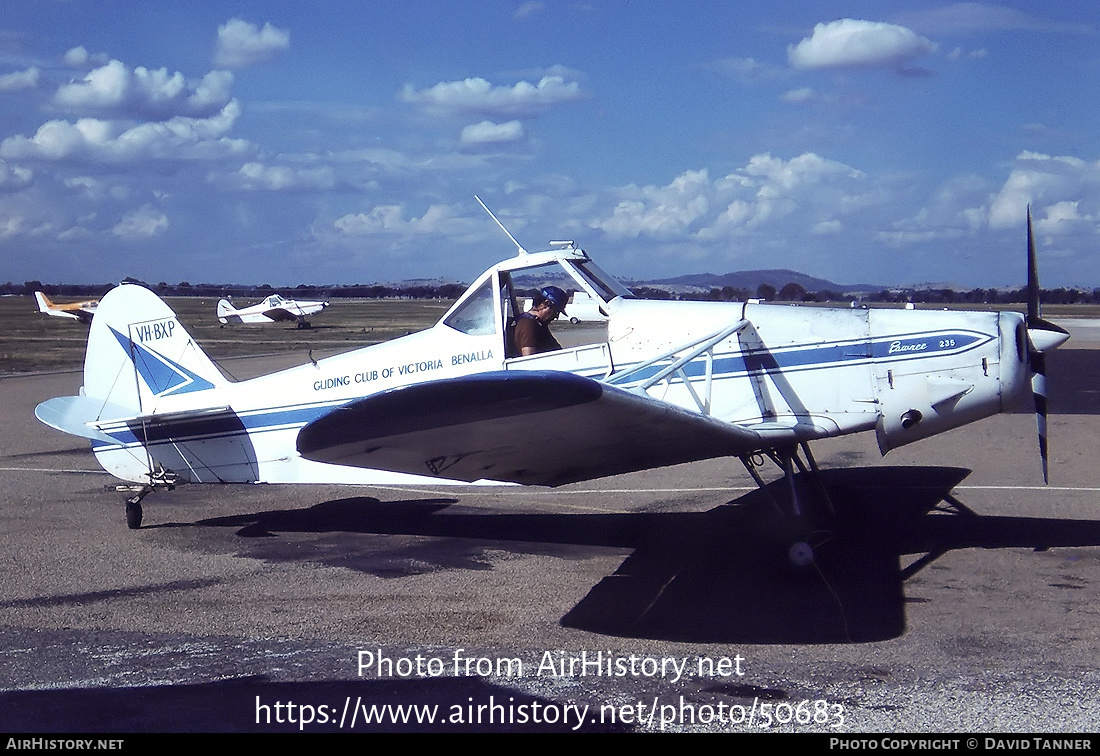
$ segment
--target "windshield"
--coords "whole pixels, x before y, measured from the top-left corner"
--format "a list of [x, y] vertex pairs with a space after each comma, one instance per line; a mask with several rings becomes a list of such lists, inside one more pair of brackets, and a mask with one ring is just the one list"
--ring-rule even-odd
[[590, 260], [580, 261], [569, 260], [568, 262], [593, 288], [600, 297], [607, 301], [619, 296], [630, 299], [634, 295], [625, 287]]
[[493, 300], [492, 279], [490, 278], [483, 284], [444, 321], [446, 325], [457, 330], [470, 335], [484, 335], [493, 334], [496, 329], [496, 324]]

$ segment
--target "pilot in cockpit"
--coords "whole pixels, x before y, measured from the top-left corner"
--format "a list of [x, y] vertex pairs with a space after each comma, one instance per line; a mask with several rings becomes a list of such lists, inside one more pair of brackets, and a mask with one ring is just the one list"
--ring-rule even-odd
[[565, 307], [568, 301], [568, 294], [562, 289], [556, 286], [547, 286], [542, 288], [534, 298], [531, 310], [520, 315], [516, 322], [514, 334], [514, 343], [516, 351], [522, 356], [557, 350], [562, 348], [550, 331], [549, 324], [561, 314], [565, 314]]

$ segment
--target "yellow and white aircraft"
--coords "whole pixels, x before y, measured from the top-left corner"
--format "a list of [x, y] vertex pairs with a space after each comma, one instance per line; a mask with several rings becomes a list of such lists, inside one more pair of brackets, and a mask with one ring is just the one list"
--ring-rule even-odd
[[53, 316], [75, 319], [85, 324], [90, 324], [98, 306], [100, 300], [92, 300], [62, 304], [54, 304], [42, 291], [36, 291], [35, 296], [40, 312]]
[[[105, 295], [90, 329], [81, 395], [51, 399], [38, 406], [36, 416], [47, 425], [91, 440], [93, 453], [106, 471], [150, 488], [177, 483], [346, 483], [375, 484], [510, 483], [550, 486], [707, 458], [737, 456], [761, 483], [752, 460], [770, 456], [792, 480], [795, 468], [816, 470], [808, 443], [853, 433], [874, 432], [882, 453], [1006, 410], [1034, 393], [1046, 474], [1044, 355], [1069, 338], [1067, 332], [1041, 318], [1029, 219], [1028, 313], [801, 307], [787, 304], [639, 300], [571, 242], [555, 242], [544, 252], [519, 254], [484, 271], [434, 327], [397, 339], [238, 383], [225, 378], [164, 302], [143, 286], [122, 285]], [[588, 295], [608, 314], [606, 327], [589, 327], [592, 338], [556, 351], [517, 357], [511, 335], [520, 311], [516, 292], [528, 290], [531, 281], [556, 284]], [[128, 523], [139, 527], [141, 493], [127, 502]], [[796, 542], [791, 559], [804, 559], [810, 546]]]

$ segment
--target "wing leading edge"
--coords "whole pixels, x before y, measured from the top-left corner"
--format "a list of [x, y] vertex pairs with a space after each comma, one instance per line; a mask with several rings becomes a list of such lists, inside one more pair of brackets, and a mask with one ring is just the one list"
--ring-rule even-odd
[[746, 453], [761, 446], [761, 437], [755, 432], [568, 372], [489, 372], [482, 374], [408, 386], [354, 401], [306, 425], [298, 434], [297, 447], [304, 458], [327, 463], [379, 469], [465, 481], [489, 480], [551, 486], [702, 459]]

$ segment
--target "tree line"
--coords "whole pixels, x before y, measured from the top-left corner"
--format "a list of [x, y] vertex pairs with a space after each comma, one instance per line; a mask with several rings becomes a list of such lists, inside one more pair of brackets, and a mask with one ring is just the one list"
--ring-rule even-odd
[[[677, 292], [658, 286], [639, 284], [630, 287], [636, 296], [647, 299], [711, 301], [744, 301], [751, 299], [786, 302], [840, 302], [949, 304], [1019, 304], [1028, 301], [1025, 288], [1007, 290], [978, 288], [964, 291], [945, 288], [918, 288], [884, 289], [874, 292], [807, 291], [801, 284], [789, 283], [780, 288], [762, 283], [755, 291], [729, 286], [712, 288], [708, 291]], [[186, 281], [172, 284], [163, 281], [154, 285], [144, 284], [161, 296], [194, 296], [212, 298], [260, 299], [277, 292], [289, 298], [302, 299], [362, 298], [371, 299], [457, 299], [468, 286], [460, 283], [429, 284], [425, 283], [336, 285], [324, 286], [299, 285], [292, 288], [262, 285], [192, 284]], [[0, 286], [1, 295], [31, 295], [36, 291], [43, 291], [47, 296], [91, 298], [103, 296], [115, 284], [44, 284], [39, 281], [27, 281], [20, 285], [9, 281]], [[1089, 289], [1061, 288], [1041, 290], [1041, 301], [1045, 304], [1100, 304], [1100, 288]]]
[[[674, 293], [664, 289], [650, 286], [631, 287], [637, 296], [650, 299], [666, 299], [743, 302], [749, 299], [785, 302], [838, 302], [943, 304], [1012, 304], [1027, 303], [1027, 292], [1025, 288], [1004, 290], [978, 288], [962, 291], [946, 288], [913, 288], [883, 289], [879, 291], [843, 292], [830, 290], [808, 291], [798, 283], [790, 283], [778, 289], [770, 284], [761, 284], [755, 291], [731, 286], [711, 288], [708, 292]], [[1041, 290], [1040, 298], [1043, 304], [1100, 304], [1100, 288], [1089, 289], [1061, 288]]]

